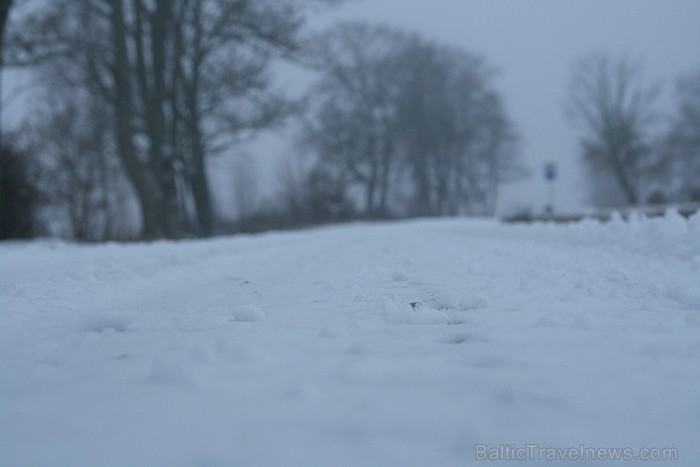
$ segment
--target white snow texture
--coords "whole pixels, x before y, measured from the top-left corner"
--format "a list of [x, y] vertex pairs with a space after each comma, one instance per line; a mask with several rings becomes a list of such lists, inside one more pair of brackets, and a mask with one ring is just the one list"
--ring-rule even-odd
[[[700, 215], [687, 220], [672, 211], [662, 218], [582, 222], [568, 225], [504, 225], [488, 220], [423, 220], [384, 224], [357, 224], [304, 231], [196, 241], [125, 245], [80, 246], [52, 240], [0, 243], [0, 466], [403, 466], [544, 465], [540, 462], [475, 461], [475, 445], [571, 447], [677, 447], [680, 461], [655, 465], [700, 466]], [[579, 461], [555, 465], [601, 465], [597, 462]], [[635, 464], [608, 461], [603, 466]]]

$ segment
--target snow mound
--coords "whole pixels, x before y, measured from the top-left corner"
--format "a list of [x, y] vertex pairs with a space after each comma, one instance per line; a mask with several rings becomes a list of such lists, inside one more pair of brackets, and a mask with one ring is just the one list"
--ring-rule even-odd
[[101, 313], [99, 312], [84, 319], [82, 325], [83, 329], [89, 332], [96, 333], [122, 333], [129, 332], [133, 322], [134, 322], [133, 318], [127, 316], [123, 314], [109, 313]]
[[233, 307], [232, 314], [235, 320], [241, 322], [253, 322], [262, 321], [265, 317], [263, 310], [259, 306], [251, 305], [237, 305]]

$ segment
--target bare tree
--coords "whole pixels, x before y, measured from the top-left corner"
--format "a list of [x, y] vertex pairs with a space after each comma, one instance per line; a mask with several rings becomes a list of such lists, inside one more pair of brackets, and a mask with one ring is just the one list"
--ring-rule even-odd
[[400, 91], [399, 80], [401, 69], [400, 49], [406, 46], [408, 39], [406, 34], [383, 27], [374, 27], [359, 23], [342, 24], [319, 37], [317, 54], [318, 66], [322, 73], [322, 79], [312, 91], [312, 116], [306, 125], [304, 139], [306, 146], [316, 153], [321, 163], [327, 165], [323, 172], [341, 171], [335, 177], [343, 178], [346, 183], [357, 183], [363, 187], [365, 212], [369, 215], [387, 214], [391, 179], [397, 159], [396, 126], [397, 99]]
[[480, 57], [427, 42], [418, 36], [382, 27], [374, 27], [363, 24], [343, 24], [323, 35], [319, 66], [323, 77], [311, 94], [311, 118], [305, 128], [303, 140], [318, 160], [324, 174], [334, 180], [337, 186], [359, 185], [364, 189], [365, 214], [387, 215], [391, 198], [406, 201], [400, 210], [413, 215], [444, 215], [492, 213], [495, 208], [497, 187], [516, 166], [516, 135], [505, 113], [498, 94], [491, 86], [492, 71]]
[[422, 40], [415, 40], [407, 54], [407, 80], [403, 89], [399, 114], [406, 160], [415, 189], [411, 212], [421, 215], [494, 214], [498, 185], [520, 172], [517, 162], [517, 136], [505, 113], [500, 97], [491, 84], [493, 73], [482, 58], [463, 51], [444, 47]]
[[302, 7], [293, 2], [266, 0], [86, 0], [80, 2], [56, 0], [17, 23], [11, 42], [11, 63], [27, 65], [61, 63], [63, 76], [70, 76], [76, 86], [89, 90], [111, 110], [112, 136], [123, 168], [139, 201], [144, 237], [179, 237], [187, 225], [188, 207], [194, 206], [198, 234], [210, 234], [214, 218], [205, 158], [231, 144], [242, 132], [267, 126], [276, 121], [288, 108], [284, 100], [271, 92], [267, 72], [273, 53], [287, 55], [294, 53], [297, 47], [297, 33], [302, 23]]
[[[171, 3], [159, 0], [150, 6], [145, 14], [146, 5], [140, 0], [129, 2], [122, 0], [88, 0], [81, 2], [57, 0], [28, 15], [14, 25], [10, 39], [10, 63], [25, 66], [35, 66], [45, 73], [49, 68], [59, 87], [65, 87], [67, 83], [90, 93], [111, 111], [111, 133], [122, 167], [134, 190], [140, 206], [143, 233], [145, 237], [177, 236], [176, 188], [173, 152], [166, 146], [165, 135], [167, 127], [165, 103], [167, 92], [165, 88], [166, 28], [171, 11]], [[54, 83], [49, 79], [48, 88], [54, 88]]]
[[175, 110], [181, 117], [184, 128], [183, 169], [197, 209], [197, 219], [202, 234], [211, 233], [213, 218], [210, 190], [206, 175], [205, 160], [207, 156], [232, 145], [241, 134], [268, 127], [277, 122], [291, 110], [289, 103], [277, 93], [271, 91], [270, 81], [267, 75], [270, 62], [274, 56], [291, 56], [299, 50], [297, 34], [302, 24], [301, 9], [291, 3], [264, 1], [238, 0], [188, 0], [180, 3], [175, 38], [176, 65], [175, 72]]
[[645, 84], [640, 66], [626, 59], [615, 60], [603, 55], [594, 55], [579, 60], [573, 70], [570, 95], [566, 107], [567, 114], [582, 131], [581, 146], [584, 158], [594, 173], [605, 173], [616, 182], [623, 194], [626, 204], [637, 205], [650, 188], [650, 182], [660, 161], [658, 153], [654, 151], [651, 132], [656, 116], [654, 106], [659, 87]]
[[677, 91], [678, 108], [672, 122], [672, 128], [668, 137], [668, 147], [671, 153], [673, 179], [676, 183], [677, 197], [683, 201], [700, 201], [700, 70], [679, 80]]
[[44, 210], [49, 210], [54, 224], [65, 218], [64, 226], [56, 226], [70, 237], [80, 241], [102, 241], [117, 238], [125, 233], [124, 207], [128, 194], [126, 187], [127, 183], [120, 172], [114, 146], [104, 129], [109, 127], [109, 115], [99, 102], [86, 100], [86, 96], [64, 95], [58, 96], [47, 96], [45, 103], [34, 111], [43, 113], [43, 118], [25, 126], [21, 131], [27, 144], [37, 156], [39, 171], [41, 196], [45, 201]]

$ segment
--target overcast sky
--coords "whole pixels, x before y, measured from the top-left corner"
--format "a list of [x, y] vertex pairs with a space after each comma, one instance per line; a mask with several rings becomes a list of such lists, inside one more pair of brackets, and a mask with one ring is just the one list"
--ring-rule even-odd
[[622, 55], [642, 61], [649, 82], [657, 81], [666, 87], [666, 105], [670, 102], [676, 78], [700, 67], [700, 0], [356, 0], [352, 0], [343, 7], [313, 16], [309, 25], [315, 28], [326, 27], [338, 21], [359, 20], [387, 24], [415, 31], [443, 43], [458, 46], [483, 56], [500, 70], [497, 86], [502, 93], [509, 112], [524, 140], [523, 156], [534, 173], [528, 181], [503, 189], [501, 211], [520, 207], [542, 208], [547, 197], [541, 166], [545, 160], [556, 160], [561, 168], [557, 185], [557, 207], [564, 210], [578, 209], [587, 203], [587, 194], [577, 156], [576, 133], [563, 117], [563, 104], [569, 83], [571, 63], [578, 57], [598, 52]]

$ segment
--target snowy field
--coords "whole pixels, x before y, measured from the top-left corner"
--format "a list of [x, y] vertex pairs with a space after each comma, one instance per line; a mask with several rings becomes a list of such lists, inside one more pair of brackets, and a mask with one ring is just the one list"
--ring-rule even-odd
[[[501, 225], [494, 221], [454, 220], [351, 225], [296, 232], [176, 243], [86, 246], [50, 241], [0, 243], [0, 466], [339, 466], [700, 465], [700, 214], [687, 221], [673, 212], [660, 219], [614, 220], [606, 224], [590, 221], [569, 225]], [[502, 447], [602, 448], [677, 448], [678, 462], [512, 461], [476, 460], [477, 449]]]

